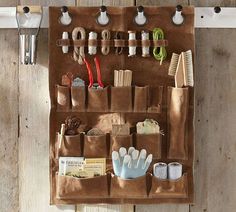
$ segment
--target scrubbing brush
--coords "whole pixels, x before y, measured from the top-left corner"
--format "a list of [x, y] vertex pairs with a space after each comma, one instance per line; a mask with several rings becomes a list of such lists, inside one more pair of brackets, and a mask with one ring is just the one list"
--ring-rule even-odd
[[185, 52], [183, 52], [179, 55], [175, 53], [173, 53], [168, 71], [168, 75], [176, 77], [175, 78], [175, 87], [179, 87], [180, 88], [184, 86], [193, 86], [194, 82], [193, 81], [193, 67], [192, 56], [192, 52], [193, 51], [189, 50]]
[[184, 82], [184, 86], [189, 86], [193, 87], [194, 83], [193, 76], [193, 65], [192, 56], [192, 52], [193, 51], [189, 50], [185, 52], [182, 52], [182, 58], [184, 66], [183, 67]]
[[173, 53], [172, 52], [172, 56], [170, 64], [168, 71], [168, 75], [173, 76], [175, 76], [178, 62], [179, 58], [179, 54]]

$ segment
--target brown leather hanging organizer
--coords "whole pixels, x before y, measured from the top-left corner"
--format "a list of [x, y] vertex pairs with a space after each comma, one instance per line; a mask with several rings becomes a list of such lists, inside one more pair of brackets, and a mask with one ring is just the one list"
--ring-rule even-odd
[[[58, 20], [61, 15], [60, 7], [50, 7], [49, 50], [49, 84], [51, 104], [50, 123], [50, 172], [51, 204], [106, 203], [154, 204], [161, 203], [193, 203], [193, 167], [194, 145], [193, 134], [194, 88], [174, 88], [174, 78], [167, 75], [172, 52], [179, 53], [190, 49], [194, 53], [194, 7], [183, 7], [183, 13], [185, 18], [183, 25], [177, 26], [172, 23], [172, 17], [175, 11], [175, 7], [144, 7], [148, 22], [143, 26], [139, 26], [134, 23], [137, 7], [108, 7], [107, 12], [110, 17], [110, 23], [105, 26], [97, 25], [96, 18], [100, 8], [96, 7], [69, 7], [69, 12], [72, 18], [72, 23], [67, 26], [60, 24]], [[93, 178], [82, 179], [66, 176], [58, 176], [58, 156], [76, 156], [107, 157], [107, 170], [112, 170], [110, 155], [112, 148], [117, 149], [125, 143], [134, 146], [139, 149], [145, 148], [153, 153], [154, 159], [146, 176], [134, 179], [125, 180], [115, 176], [111, 173], [107, 172], [107, 175]], [[80, 65], [73, 60], [73, 45], [79, 46], [84, 45], [86, 58], [93, 64], [93, 57], [88, 55], [88, 34], [91, 30], [98, 33], [98, 40], [92, 44], [97, 46], [97, 52], [101, 65], [102, 78], [106, 88], [101, 91], [93, 91], [87, 88], [76, 91], [66, 87], [60, 86], [62, 75], [71, 72], [77, 75], [88, 83], [88, 77], [85, 65]], [[88, 136], [81, 134], [76, 138], [67, 136], [62, 146], [62, 150], [58, 151], [58, 133], [62, 124], [68, 115], [75, 115], [84, 123], [92, 127], [99, 127], [106, 132], [107, 136]], [[109, 135], [111, 128], [111, 123], [127, 123], [131, 126], [135, 126], [137, 122], [144, 120], [150, 118], [157, 120], [164, 132], [165, 136], [145, 135], [138, 135], [134, 133], [130, 136], [116, 137]], [[152, 165], [158, 161], [169, 162], [176, 161], [183, 164], [183, 176], [176, 181], [160, 180], [152, 175]], [[164, 31], [165, 39], [154, 43], [151, 38], [145, 44], [150, 46], [150, 57], [142, 57], [140, 35], [141, 30], [148, 30], [152, 35], [152, 30], [157, 27]], [[133, 71], [132, 88], [113, 88], [114, 69], [129, 69]], [[155, 60], [152, 53], [153, 46], [162, 46], [166, 46], [168, 56], [161, 66], [159, 61]], [[86, 31], [86, 39], [82, 41], [73, 41], [70, 36], [75, 27], [83, 27]], [[111, 33], [111, 41], [102, 41], [101, 34], [102, 29], [108, 29]], [[128, 44], [137, 46], [137, 52], [135, 57], [128, 57]], [[128, 41], [128, 30], [136, 31], [137, 41], [133, 43]], [[110, 53], [106, 55], [101, 55], [101, 45], [110, 45]], [[69, 45], [69, 53], [63, 55], [61, 45]], [[64, 31], [69, 32], [69, 40], [62, 40], [61, 36]], [[177, 118], [172, 114], [173, 107], [179, 107]], [[120, 51], [115, 47], [123, 47], [121, 54], [115, 54]], [[118, 31], [120, 35], [121, 41], [116, 40]], [[178, 98], [185, 100], [179, 104]], [[94, 152], [94, 145], [99, 144]], [[77, 144], [73, 143], [75, 139], [79, 141]], [[95, 66], [91, 67], [95, 73]], [[152, 142], [156, 140], [156, 145]]]

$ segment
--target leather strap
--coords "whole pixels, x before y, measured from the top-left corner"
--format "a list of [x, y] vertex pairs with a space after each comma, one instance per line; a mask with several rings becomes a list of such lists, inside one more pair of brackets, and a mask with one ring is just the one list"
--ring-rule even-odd
[[127, 41], [123, 39], [114, 39], [114, 47], [126, 47], [127, 45]]
[[168, 46], [168, 41], [166, 40], [154, 40], [152, 41], [153, 43], [154, 48], [155, 47], [159, 47]]
[[89, 39], [88, 42], [88, 46], [96, 46], [94, 47], [98, 46], [98, 44], [97, 40], [93, 39]]
[[129, 40], [128, 42], [128, 46], [133, 47], [131, 46], [136, 47], [137, 47], [138, 42], [136, 41], [138, 40]]
[[112, 41], [114, 40], [101, 40], [101, 46], [113, 46], [113, 42]]
[[72, 40], [68, 39], [59, 39], [56, 41], [56, 45], [59, 46], [70, 46], [72, 44]]
[[93, 46], [97, 46], [124, 47], [132, 46], [141, 47], [157, 47], [168, 46], [168, 41], [166, 40], [130, 40], [128, 41], [123, 39], [105, 40], [93, 40], [95, 39], [87, 40], [74, 40], [74, 41], [70, 39], [59, 39], [56, 41], [56, 45], [59, 46], [79, 46], [77, 47], [85, 46], [89, 46], [87, 45]]

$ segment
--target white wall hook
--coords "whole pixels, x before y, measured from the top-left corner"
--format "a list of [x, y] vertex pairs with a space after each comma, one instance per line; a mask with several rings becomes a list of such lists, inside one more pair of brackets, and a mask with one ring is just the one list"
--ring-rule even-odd
[[64, 25], [69, 25], [70, 24], [72, 20], [70, 16], [68, 11], [68, 7], [64, 6], [60, 8], [62, 9], [61, 10], [62, 14], [59, 19], [60, 23]]
[[100, 11], [100, 13], [98, 17], [97, 18], [97, 23], [103, 26], [107, 25], [109, 23], [110, 19], [108, 13], [107, 15], [107, 10], [106, 6], [101, 6]]
[[172, 20], [175, 25], [179, 25], [183, 24], [184, 20], [184, 16], [183, 18], [182, 11], [183, 7], [181, 5], [177, 5], [176, 7], [176, 11], [173, 17], [172, 16]]
[[145, 24], [146, 24], [147, 20], [146, 16], [144, 14], [144, 8], [143, 6], [139, 6], [137, 9], [137, 14], [134, 19], [134, 20], [136, 24], [141, 26]]

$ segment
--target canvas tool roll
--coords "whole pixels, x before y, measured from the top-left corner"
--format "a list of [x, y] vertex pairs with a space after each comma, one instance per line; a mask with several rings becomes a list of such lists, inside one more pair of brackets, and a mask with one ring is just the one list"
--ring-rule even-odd
[[[90, 203], [129, 204], [185, 203], [193, 203], [193, 156], [194, 151], [193, 128], [194, 102], [194, 87], [174, 88], [175, 83], [174, 77], [167, 75], [172, 53], [178, 54], [191, 50], [194, 57], [194, 7], [183, 7], [184, 21], [182, 25], [177, 26], [172, 23], [172, 17], [176, 10], [175, 7], [144, 7], [144, 13], [147, 20], [143, 26], [135, 24], [134, 18], [137, 14], [137, 7], [107, 7], [106, 12], [110, 21], [105, 25], [99, 25], [96, 19], [101, 12], [99, 7], [68, 7], [68, 13], [71, 18], [70, 24], [64, 25], [58, 21], [61, 14], [61, 7], [49, 7], [49, 88], [51, 104], [50, 115], [50, 204], [86, 204]], [[139, 150], [146, 149], [147, 154], [153, 154], [153, 160], [146, 175], [133, 179], [123, 179], [114, 175], [111, 158], [111, 152], [120, 148], [122, 146], [128, 148], [132, 146]], [[101, 176], [86, 178], [78, 178], [71, 176], [62, 176], [58, 175], [59, 157], [71, 157], [106, 158], [106, 174]], [[83, 125], [102, 130], [105, 135], [90, 136], [85, 133], [80, 133], [76, 135], [63, 135], [60, 131], [62, 125], [68, 116], [78, 117]], [[175, 161], [182, 164], [183, 175], [179, 179], [159, 178], [153, 175], [153, 164], [161, 161], [166, 164]], [[164, 134], [154, 132], [147, 134], [136, 134], [136, 124], [147, 119], [157, 120]], [[114, 70], [132, 70], [132, 83], [127, 86], [118, 87], [114, 85]], [[85, 82], [84, 86], [62, 85], [62, 76], [70, 72], [72, 76]], [[129, 135], [112, 135], [112, 126], [118, 124], [128, 124], [131, 130]], [[95, 58], [99, 63], [101, 77], [104, 86], [96, 87], [97, 77]], [[85, 65], [91, 64], [91, 71], [94, 76], [94, 81], [89, 88], [90, 79]], [[62, 39], [62, 32], [68, 32], [68, 39]], [[62, 46], [68, 46], [68, 53], [62, 53]]]

